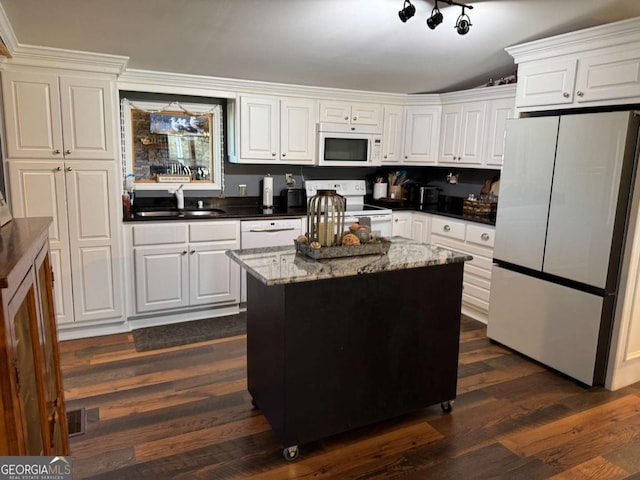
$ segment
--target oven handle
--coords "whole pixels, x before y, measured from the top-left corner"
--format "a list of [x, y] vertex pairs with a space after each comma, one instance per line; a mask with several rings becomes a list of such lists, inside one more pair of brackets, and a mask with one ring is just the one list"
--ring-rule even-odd
[[266, 233], [275, 232], [292, 231], [296, 229], [292, 227], [288, 228], [271, 229], [267, 228], [253, 228], [249, 230], [249, 232], [258, 233]]

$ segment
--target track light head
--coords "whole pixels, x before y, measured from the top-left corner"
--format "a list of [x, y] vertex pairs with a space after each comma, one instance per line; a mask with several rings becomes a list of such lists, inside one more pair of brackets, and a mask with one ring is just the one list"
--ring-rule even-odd
[[459, 35], [465, 35], [468, 33], [469, 29], [472, 25], [470, 22], [470, 18], [466, 15], [464, 10], [465, 8], [463, 5], [461, 14], [457, 19], [455, 27]]
[[415, 6], [411, 4], [410, 0], [405, 0], [403, 6], [402, 10], [398, 12], [400, 20], [404, 23], [406, 23], [408, 19], [409, 19], [414, 16], [415, 12]]
[[432, 30], [436, 28], [443, 20], [443, 16], [442, 14], [437, 7], [437, 3], [436, 6], [432, 11], [431, 17], [426, 20], [427, 26]]

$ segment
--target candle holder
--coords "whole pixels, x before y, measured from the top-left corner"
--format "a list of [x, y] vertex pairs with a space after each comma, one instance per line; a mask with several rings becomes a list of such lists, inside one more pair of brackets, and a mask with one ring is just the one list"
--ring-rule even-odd
[[322, 247], [340, 245], [344, 226], [345, 199], [334, 190], [318, 190], [316, 195], [312, 196], [309, 201], [307, 217], [307, 229], [309, 241], [311, 242], [318, 241]]

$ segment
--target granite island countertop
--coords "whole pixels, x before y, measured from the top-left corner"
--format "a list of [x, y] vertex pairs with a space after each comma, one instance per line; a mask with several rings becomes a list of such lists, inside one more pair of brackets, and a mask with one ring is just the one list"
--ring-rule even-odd
[[442, 265], [472, 260], [472, 256], [437, 246], [417, 242], [401, 237], [392, 237], [388, 254], [357, 256], [316, 260], [296, 252], [295, 245], [288, 246], [233, 250], [229, 250], [225, 253], [233, 260], [240, 264], [250, 274], [266, 285], [275, 285], [376, 273], [387, 271]]

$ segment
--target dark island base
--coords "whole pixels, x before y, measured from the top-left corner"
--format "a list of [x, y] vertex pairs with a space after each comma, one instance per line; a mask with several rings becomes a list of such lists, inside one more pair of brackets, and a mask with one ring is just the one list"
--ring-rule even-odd
[[463, 263], [442, 265], [315, 281], [268, 286], [248, 275], [247, 348], [248, 388], [256, 405], [268, 420], [279, 440], [285, 447], [296, 446], [456, 398]]

